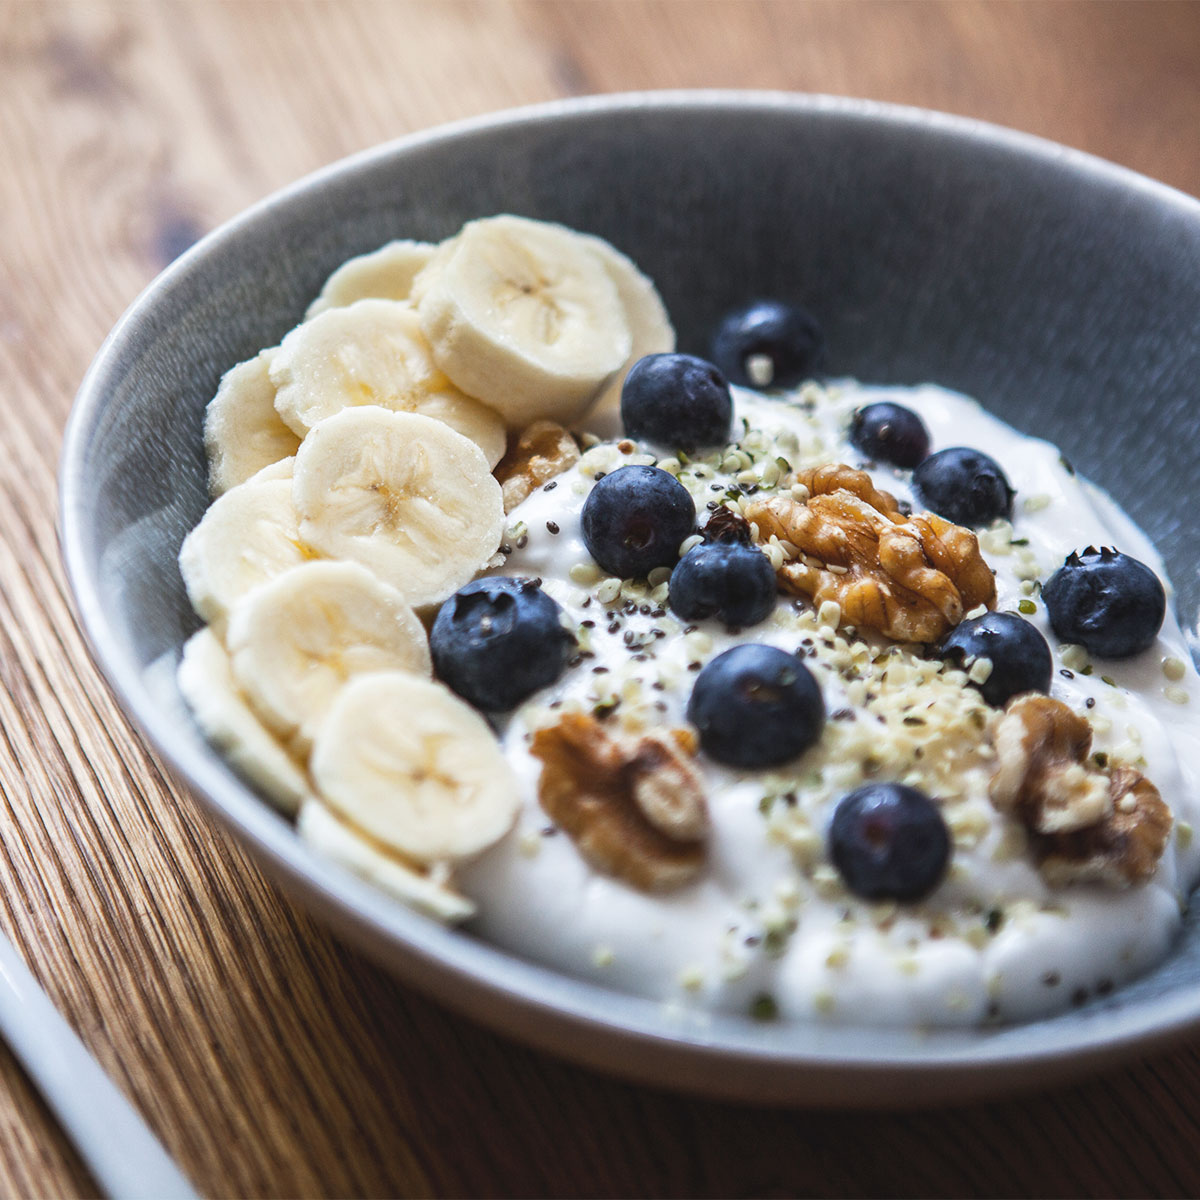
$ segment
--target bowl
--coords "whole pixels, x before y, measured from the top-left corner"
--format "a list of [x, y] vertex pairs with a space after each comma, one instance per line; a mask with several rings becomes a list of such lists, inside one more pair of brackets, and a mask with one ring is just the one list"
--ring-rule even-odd
[[520, 110], [422, 133], [340, 162], [276, 194], [203, 239], [151, 284], [113, 329], [82, 385], [66, 434], [61, 471], [61, 542], [79, 616], [96, 660], [132, 720], [202, 804], [298, 902], [411, 985], [500, 1031], [585, 1064], [658, 1085], [762, 1102], [874, 1107], [959, 1100], [1066, 1079], [1169, 1043], [1200, 1024], [1200, 932], [1193, 912], [1169, 961], [1118, 993], [1054, 1018], [1002, 1029], [930, 1032], [756, 1023], [735, 1015], [690, 1016], [535, 965], [405, 910], [312, 853], [198, 736], [173, 677], [182, 644], [197, 626], [177, 569], [177, 549], [208, 503], [201, 417], [223, 371], [284, 335], [340, 261], [398, 236], [438, 241], [472, 217], [507, 211], [563, 223], [608, 238], [657, 280], [685, 348], [702, 352], [714, 321], [733, 304], [761, 295], [800, 296], [825, 324], [830, 372], [885, 383], [933, 382], [971, 394], [1022, 430], [1056, 441], [1085, 474], [1108, 487], [1163, 551], [1184, 627], [1192, 627], [1200, 598], [1200, 522], [1185, 480], [1200, 478], [1200, 423], [1192, 404], [1200, 367], [1200, 203], [1141, 176], [1060, 146], [969, 120], [867, 102], [786, 94], [699, 92], [599, 97]]

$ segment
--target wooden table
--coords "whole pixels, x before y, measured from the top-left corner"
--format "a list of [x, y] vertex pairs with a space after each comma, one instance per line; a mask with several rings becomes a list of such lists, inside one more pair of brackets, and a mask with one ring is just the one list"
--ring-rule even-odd
[[[742, 86], [856, 94], [980, 116], [1079, 146], [1200, 194], [1200, 4], [768, 2], [513, 2], [0, 0], [0, 796], [0, 919], [49, 993], [201, 1189], [210, 1195], [633, 1194], [1195, 1194], [1200, 1191], [1200, 1042], [1067, 1090], [995, 1104], [913, 1115], [802, 1114], [703, 1102], [617, 1083], [503, 1041], [407, 991], [295, 910], [173, 784], [125, 722], [89, 662], [70, 613], [54, 534], [56, 454], [74, 389], [105, 333], [144, 283], [198, 235], [284, 183], [351, 151], [449, 119], [570, 94], [657, 87]], [[12, 1058], [0, 1049], [0, 1193], [90, 1195], [95, 1186]]]

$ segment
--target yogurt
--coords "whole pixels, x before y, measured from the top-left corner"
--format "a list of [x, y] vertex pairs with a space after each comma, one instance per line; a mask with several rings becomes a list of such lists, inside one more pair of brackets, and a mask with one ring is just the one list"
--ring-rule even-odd
[[[1107, 992], [1167, 955], [1200, 867], [1194, 829], [1200, 816], [1200, 685], [1183, 635], [1170, 613], [1154, 646], [1131, 660], [1091, 662], [1081, 647], [1061, 645], [1050, 629], [1038, 590], [1071, 551], [1114, 543], [1164, 575], [1154, 548], [1105, 494], [1075, 474], [1054, 446], [1019, 434], [966, 397], [934, 387], [884, 388], [846, 383], [773, 396], [735, 389], [734, 443], [706, 457], [664, 458], [634, 441], [595, 440], [579, 461], [511, 512], [500, 573], [537, 576], [576, 629], [580, 650], [565, 675], [518, 707], [501, 728], [504, 750], [522, 782], [526, 800], [513, 834], [460, 873], [460, 887], [480, 905], [474, 928], [489, 941], [567, 972], [671, 1004], [748, 1013], [755, 1017], [912, 1026], [970, 1025], [1035, 1017]], [[758, 627], [732, 632], [713, 619], [686, 626], [669, 611], [665, 569], [640, 582], [605, 577], [583, 546], [579, 512], [598, 475], [630, 463], [653, 463], [677, 476], [693, 495], [701, 525], [708, 510], [788, 487], [789, 473], [833, 461], [867, 468], [877, 486], [911, 503], [910, 472], [866, 463], [845, 437], [854, 409], [886, 398], [916, 410], [930, 430], [934, 450], [958, 444], [983, 449], [1000, 463], [1016, 491], [1012, 518], [979, 531], [980, 549], [996, 577], [998, 610], [1020, 611], [1044, 633], [1055, 658], [1051, 695], [1089, 719], [1101, 761], [1134, 766], [1156, 785], [1175, 818], [1169, 842], [1150, 882], [1123, 890], [1093, 884], [1051, 887], [1039, 873], [1019, 823], [995, 810], [986, 791], [996, 761], [986, 732], [997, 717], [960, 672], [885, 639], [837, 631], [837, 616], [781, 593], [773, 614]], [[705, 869], [696, 882], [667, 894], [646, 894], [594, 870], [537, 803], [540, 764], [528, 750], [532, 733], [568, 712], [597, 713], [614, 732], [682, 725], [697, 667], [742, 641], [759, 641], [804, 654], [822, 688], [828, 717], [819, 744], [782, 768], [741, 771], [699, 756], [711, 821]], [[938, 801], [953, 839], [951, 866], [943, 883], [919, 904], [871, 903], [848, 893], [825, 850], [825, 831], [838, 799], [867, 780], [896, 780], [918, 786]]]

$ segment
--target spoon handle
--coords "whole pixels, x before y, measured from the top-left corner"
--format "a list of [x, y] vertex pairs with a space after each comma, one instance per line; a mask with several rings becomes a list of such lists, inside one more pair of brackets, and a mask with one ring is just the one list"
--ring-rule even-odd
[[0, 1033], [20, 1060], [91, 1171], [103, 1192], [112, 1200], [143, 1197], [147, 1200], [198, 1200], [195, 1192], [131, 1105], [96, 1062], [35, 981], [11, 942], [0, 932]]

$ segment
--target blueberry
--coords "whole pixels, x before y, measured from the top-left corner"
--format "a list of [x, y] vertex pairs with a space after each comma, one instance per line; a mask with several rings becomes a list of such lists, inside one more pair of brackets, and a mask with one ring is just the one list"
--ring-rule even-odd
[[589, 553], [604, 570], [621, 578], [642, 577], [657, 566], [673, 566], [677, 560], [680, 543], [692, 533], [695, 520], [695, 505], [686, 488], [669, 473], [651, 466], [632, 465], [619, 468], [601, 479], [595, 484], [582, 509], [582, 535]]
[[992, 671], [979, 689], [989, 705], [1000, 708], [1014, 695], [1031, 691], [1048, 693], [1053, 674], [1053, 664], [1050, 648], [1041, 633], [1029, 622], [1012, 613], [990, 612], [978, 618], [963, 621], [942, 640], [937, 649], [940, 656], [963, 665], [970, 659], [986, 658], [992, 662]]
[[741, 386], [788, 388], [814, 375], [824, 359], [824, 335], [814, 317], [798, 305], [771, 300], [759, 300], [728, 313], [721, 321], [712, 340], [712, 358], [730, 381]]
[[532, 580], [498, 576], [481, 578], [466, 585], [442, 604], [430, 632], [430, 647], [436, 675], [454, 691], [476, 707], [489, 712], [507, 711], [538, 689], [554, 681], [561, 674], [574, 647], [574, 640], [561, 623], [561, 607]]
[[829, 830], [829, 853], [849, 891], [869, 900], [916, 901], [929, 894], [943, 878], [949, 860], [950, 838], [938, 805], [918, 789], [895, 783], [868, 784], [844, 796], [836, 808]]
[[930, 439], [928, 431], [920, 417], [910, 409], [901, 405], [886, 401], [866, 405], [855, 412], [849, 431], [850, 442], [872, 459], [903, 468], [916, 467], [929, 453]]
[[669, 606], [682, 620], [690, 622], [714, 616], [727, 625], [745, 627], [759, 623], [767, 617], [774, 607], [776, 594], [776, 577], [770, 561], [760, 549], [735, 541], [716, 540], [695, 547], [682, 558], [672, 572], [669, 584]]
[[703, 530], [704, 541], [709, 543], [714, 542], [735, 542], [745, 545], [751, 545], [753, 541], [750, 523], [744, 517], [725, 506], [719, 506], [710, 516]]
[[1072, 553], [1043, 586], [1042, 595], [1055, 633], [1062, 641], [1083, 645], [1088, 652], [1102, 658], [1126, 658], [1140, 653], [1153, 645], [1165, 617], [1166, 603], [1164, 587], [1153, 571], [1141, 561], [1112, 549], [1089, 547], [1081, 553]]
[[938, 452], [923, 460], [914, 471], [912, 481], [918, 500], [934, 512], [958, 525], [975, 526], [985, 525], [998, 518], [1011, 516], [1014, 491], [1000, 466], [989, 456], [979, 451], [964, 447], [952, 447]]
[[825, 717], [823, 698], [815, 679], [799, 659], [773, 646], [744, 642], [711, 660], [698, 674], [687, 708], [687, 719], [697, 727], [704, 752], [721, 763], [741, 767], [762, 767], [781, 764], [799, 755], [819, 738]]
[[728, 442], [733, 408], [728, 382], [714, 364], [686, 354], [663, 353], [645, 356], [637, 361], [627, 375], [621, 392], [621, 420], [628, 436], [687, 451]]

